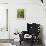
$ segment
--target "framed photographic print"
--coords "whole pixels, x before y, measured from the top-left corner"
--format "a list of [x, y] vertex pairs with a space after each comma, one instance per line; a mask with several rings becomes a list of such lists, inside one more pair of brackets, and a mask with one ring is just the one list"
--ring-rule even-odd
[[24, 18], [24, 9], [17, 9], [17, 18]]

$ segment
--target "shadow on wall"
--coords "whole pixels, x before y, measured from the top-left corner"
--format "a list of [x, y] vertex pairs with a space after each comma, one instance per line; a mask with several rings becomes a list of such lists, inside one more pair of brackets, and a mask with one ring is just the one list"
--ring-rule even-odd
[[40, 25], [40, 38], [42, 41], [42, 45], [45, 46], [44, 43], [43, 31], [43, 27], [44, 26]]

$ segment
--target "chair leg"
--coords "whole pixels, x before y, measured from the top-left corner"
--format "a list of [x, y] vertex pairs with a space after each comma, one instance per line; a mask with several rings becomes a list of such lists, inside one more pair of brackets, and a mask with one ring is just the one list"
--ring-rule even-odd
[[21, 46], [21, 42], [20, 40], [20, 44]]
[[30, 46], [33, 46], [33, 42], [34, 43], [33, 41]]
[[32, 38], [31, 45], [29, 46], [33, 46], [34, 42]]

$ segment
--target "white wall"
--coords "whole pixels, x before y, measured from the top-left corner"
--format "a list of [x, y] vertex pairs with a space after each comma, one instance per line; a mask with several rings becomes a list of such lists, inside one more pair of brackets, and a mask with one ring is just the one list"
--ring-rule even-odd
[[[12, 35], [16, 30], [23, 31], [21, 30], [26, 30], [27, 28], [27, 21], [29, 23], [33, 23], [34, 22], [39, 23], [44, 26], [45, 26], [46, 22], [45, 23], [46, 17], [44, 14], [44, 6], [41, 2], [40, 0], [9, 0], [9, 30], [11, 33]], [[17, 17], [17, 9], [20, 9], [18, 8], [23, 8], [25, 11], [25, 19], [19, 19], [15, 18]]]
[[[43, 29], [43, 34], [45, 43], [46, 45], [46, 35], [45, 37], [46, 31], [46, 22], [45, 9], [45, 5], [42, 4], [40, 0], [9, 0], [9, 30], [11, 33], [10, 32], [11, 36], [13, 36], [13, 34], [16, 30], [23, 31], [21, 30], [26, 30], [27, 28], [27, 22], [30, 23], [37, 22], [35, 23], [40, 23], [42, 25]], [[19, 19], [15, 18], [17, 17], [17, 9], [20, 9], [18, 8], [23, 8], [25, 11], [25, 19]], [[10, 37], [12, 38], [14, 37]]]
[[0, 0], [0, 3], [8, 3], [8, 0]]

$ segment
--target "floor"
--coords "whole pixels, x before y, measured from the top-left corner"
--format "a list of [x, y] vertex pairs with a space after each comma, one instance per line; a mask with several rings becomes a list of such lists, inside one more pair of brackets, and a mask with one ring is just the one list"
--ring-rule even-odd
[[[32, 46], [30, 44], [24, 42], [23, 41], [21, 45], [18, 46]], [[33, 46], [44, 46], [41, 44], [35, 44]]]
[[[15, 45], [10, 44], [12, 43], [0, 43], [0, 46], [17, 46]], [[18, 46], [32, 46], [29, 44], [24, 42], [23, 41], [21, 45], [17, 43], [17, 45]], [[33, 46], [43, 46], [41, 44], [39, 45], [35, 44], [37, 45], [34, 44]]]
[[0, 46], [12, 46], [11, 43], [0, 43]]
[[[22, 40], [21, 45], [20, 44], [20, 42], [15, 42], [13, 45], [10, 43], [6, 43], [7, 41], [6, 39], [4, 44], [4, 42], [2, 43], [0, 43], [0, 46], [27, 46], [31, 46], [31, 43], [27, 41], [23, 41]], [[32, 46], [43, 46], [41, 44], [37, 45], [39, 44], [35, 44]], [[0, 41], [4, 41], [5, 40], [0, 40]], [[9, 42], [9, 39], [8, 41]], [[11, 41], [12, 41], [12, 40], [11, 39]]]

